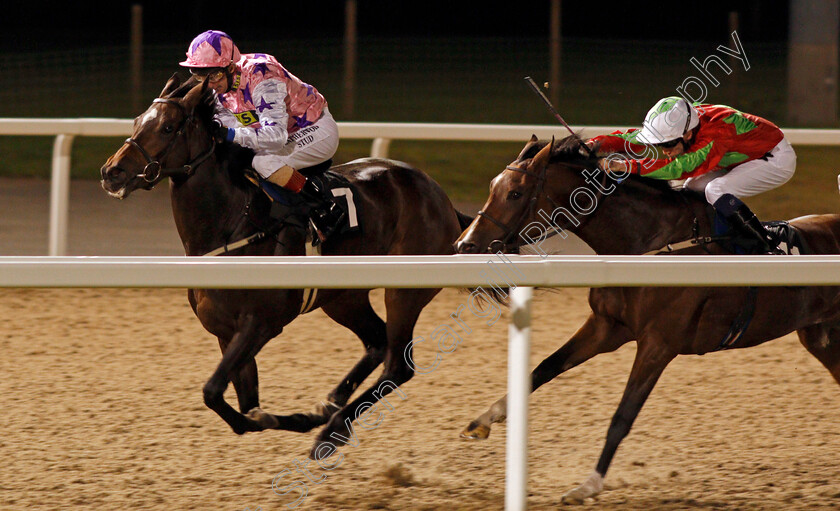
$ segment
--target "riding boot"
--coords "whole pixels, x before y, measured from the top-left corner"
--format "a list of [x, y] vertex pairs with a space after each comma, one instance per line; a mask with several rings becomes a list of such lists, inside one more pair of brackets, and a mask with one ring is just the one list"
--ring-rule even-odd
[[319, 184], [308, 178], [300, 191], [300, 195], [310, 208], [310, 220], [313, 226], [318, 239], [313, 239], [313, 246], [322, 243], [339, 227], [345, 216], [344, 210], [337, 205], [328, 194], [328, 190], [319, 188]]
[[741, 234], [750, 239], [755, 240], [758, 244], [758, 253], [769, 254], [782, 254], [783, 252], [779, 250], [777, 241], [769, 234], [753, 212], [744, 203], [734, 196], [730, 194], [723, 194], [714, 204], [715, 209], [720, 212], [732, 227]]

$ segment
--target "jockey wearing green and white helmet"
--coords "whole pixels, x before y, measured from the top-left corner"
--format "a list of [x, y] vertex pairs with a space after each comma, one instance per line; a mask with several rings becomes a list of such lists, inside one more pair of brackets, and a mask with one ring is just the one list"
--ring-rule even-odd
[[684, 143], [683, 136], [699, 125], [699, 117], [695, 109], [690, 106], [686, 100], [675, 97], [669, 97], [661, 100], [649, 110], [642, 128], [636, 137], [636, 141], [644, 144], [657, 145], [670, 145], [671, 142], [680, 141]]
[[[797, 156], [777, 125], [760, 117], [738, 111], [728, 106], [696, 103], [692, 104], [680, 97], [668, 97], [660, 100], [648, 112], [641, 130], [632, 129], [594, 138], [587, 143], [592, 147], [597, 144], [599, 153], [612, 154], [612, 158], [599, 160], [602, 169], [615, 172], [627, 172], [657, 179], [685, 179], [684, 187], [704, 194], [708, 202], [739, 232], [758, 241], [762, 252], [775, 251], [775, 243], [755, 216], [739, 198], [752, 196], [782, 185], [794, 175]], [[614, 152], [624, 156], [616, 158]]]

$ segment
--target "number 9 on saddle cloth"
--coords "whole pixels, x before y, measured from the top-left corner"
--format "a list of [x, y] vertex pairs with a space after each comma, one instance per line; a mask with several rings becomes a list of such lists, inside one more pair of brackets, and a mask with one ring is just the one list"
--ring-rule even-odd
[[[304, 175], [315, 182], [319, 190], [328, 191], [333, 202], [345, 212], [344, 219], [334, 234], [339, 235], [355, 234], [360, 231], [360, 205], [357, 200], [358, 195], [353, 185], [343, 176], [329, 170], [333, 160], [329, 160], [318, 165], [298, 170]], [[288, 225], [297, 226], [303, 230], [312, 229], [312, 223], [307, 221], [310, 214], [310, 208], [300, 194], [290, 191], [261, 178], [253, 169], [245, 169], [245, 177], [264, 192], [272, 201], [270, 213], [270, 218], [278, 222], [282, 222]], [[314, 233], [307, 233], [315, 238]]]

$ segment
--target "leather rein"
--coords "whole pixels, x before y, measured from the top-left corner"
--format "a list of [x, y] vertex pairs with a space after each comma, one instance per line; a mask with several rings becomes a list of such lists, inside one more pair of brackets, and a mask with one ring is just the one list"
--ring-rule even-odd
[[164, 98], [156, 98], [152, 102], [176, 105], [184, 115], [178, 129], [167, 146], [155, 159], [132, 137], [127, 138], [124, 143], [135, 147], [143, 156], [147, 163], [140, 175], [147, 183], [156, 183], [162, 178], [177, 176], [183, 176], [188, 177], [192, 175], [197, 167], [211, 156], [215, 149], [215, 143], [211, 143], [209, 149], [181, 167], [162, 168], [160, 161], [166, 156], [180, 137], [184, 135], [194, 116], [193, 112], [187, 112], [186, 108], [177, 101]]

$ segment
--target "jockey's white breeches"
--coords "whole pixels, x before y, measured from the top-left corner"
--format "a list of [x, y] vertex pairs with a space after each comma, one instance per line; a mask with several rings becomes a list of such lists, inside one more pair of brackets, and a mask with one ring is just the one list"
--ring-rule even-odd
[[687, 179], [683, 186], [699, 193], [704, 193], [709, 204], [713, 204], [723, 195], [728, 193], [740, 198], [752, 196], [778, 187], [790, 180], [795, 171], [796, 163], [796, 154], [788, 141], [784, 138], [771, 150], [767, 159], [755, 159], [741, 164], [728, 170], [720, 170], [707, 173], [697, 177]]
[[301, 129], [290, 135], [288, 141], [281, 151], [258, 151], [253, 159], [253, 168], [265, 179], [282, 167], [288, 166], [296, 170], [316, 165], [332, 158], [336, 151], [339, 143], [338, 125], [326, 107], [320, 118], [313, 124]]

